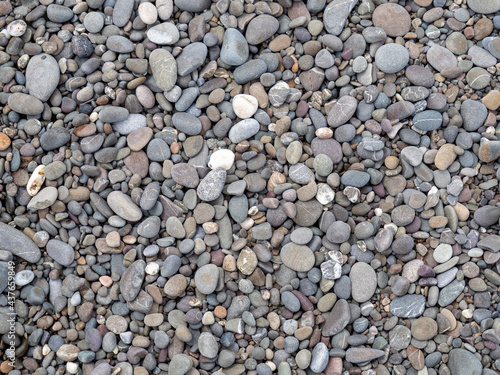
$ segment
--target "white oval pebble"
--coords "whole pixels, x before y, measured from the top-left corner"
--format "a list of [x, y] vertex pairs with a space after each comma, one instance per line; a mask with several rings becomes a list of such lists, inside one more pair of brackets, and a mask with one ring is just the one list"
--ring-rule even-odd
[[148, 25], [155, 23], [158, 17], [158, 12], [155, 5], [149, 2], [144, 2], [139, 5], [138, 10], [139, 16], [144, 23]]
[[482, 249], [478, 248], [473, 248], [468, 251], [468, 256], [473, 257], [471, 258], [481, 257], [483, 255], [484, 251]]
[[235, 156], [233, 152], [229, 150], [225, 149], [220, 150], [216, 151], [211, 155], [208, 165], [211, 169], [222, 168], [228, 171], [232, 166], [234, 162]]
[[33, 172], [26, 186], [27, 191], [30, 196], [35, 196], [41, 188], [45, 180], [45, 177], [43, 172], [45, 167], [44, 165], [39, 165]]
[[441, 244], [433, 251], [433, 256], [436, 262], [440, 263], [444, 263], [451, 259], [453, 252], [451, 245], [447, 244]]
[[33, 280], [35, 275], [34, 274], [31, 270], [23, 270], [19, 272], [14, 276], [14, 278], [15, 284], [19, 286], [24, 286], [32, 282]]
[[234, 97], [232, 103], [234, 112], [239, 118], [244, 119], [249, 118], [255, 114], [258, 108], [258, 103], [257, 99], [253, 96], [244, 94], [239, 94]]

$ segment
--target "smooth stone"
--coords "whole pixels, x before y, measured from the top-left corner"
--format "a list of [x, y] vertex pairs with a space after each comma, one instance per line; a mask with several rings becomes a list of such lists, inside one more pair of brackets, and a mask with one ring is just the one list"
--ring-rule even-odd
[[[219, 270], [217, 266], [213, 264], [208, 264], [201, 267], [196, 271], [195, 276], [195, 281], [197, 289], [202, 293], [207, 295], [213, 293], [216, 289], [219, 278]], [[212, 356], [211, 358], [216, 357]]]
[[449, 358], [447, 364], [450, 371], [452, 375], [472, 375], [481, 374], [483, 370], [483, 367], [480, 360], [471, 352], [467, 350], [459, 348], [460, 349], [452, 349], [449, 353]]
[[5, 250], [31, 263], [37, 263], [41, 257], [41, 252], [37, 245], [27, 236], [19, 230], [0, 221], [0, 238], [3, 239], [0, 246], [0, 250]]
[[134, 222], [139, 221], [142, 217], [142, 212], [139, 207], [135, 204], [129, 196], [119, 191], [114, 191], [109, 194], [107, 198], [107, 202], [110, 208], [119, 216], [128, 221]]
[[455, 280], [441, 290], [439, 296], [438, 303], [441, 307], [445, 307], [449, 305], [455, 301], [457, 297], [461, 294], [465, 287], [465, 281]]
[[326, 337], [333, 336], [341, 332], [348, 325], [351, 318], [351, 313], [348, 302], [343, 299], [339, 299], [335, 304], [333, 308], [326, 319], [322, 329], [322, 335]]
[[356, 99], [350, 96], [343, 96], [333, 105], [328, 115], [328, 123], [331, 127], [336, 128], [346, 123], [354, 114], [356, 110], [358, 103]]
[[448, 68], [453, 68], [457, 66], [457, 59], [455, 55], [450, 51], [444, 47], [437, 45], [433, 45], [427, 52], [427, 59], [430, 65], [440, 72]]
[[291, 269], [298, 272], [307, 272], [312, 269], [315, 263], [315, 259], [314, 254], [311, 249], [307, 246], [303, 245], [299, 245], [292, 242], [289, 242], [282, 247], [280, 254], [281, 259], [286, 266]]
[[197, 194], [200, 199], [206, 201], [212, 201], [218, 198], [222, 192], [226, 179], [226, 171], [221, 168], [210, 171], [199, 184], [197, 188]]
[[130, 302], [136, 299], [140, 292], [145, 275], [146, 264], [144, 260], [136, 260], [126, 269], [121, 278], [119, 283], [121, 295], [122, 295], [125, 301]]
[[169, 22], [165, 22], [148, 29], [147, 34], [148, 39], [152, 42], [156, 44], [163, 45], [168, 45], [175, 44], [179, 40], [180, 36], [179, 31], [173, 23]]
[[48, 255], [57, 262], [62, 265], [68, 267], [73, 263], [74, 259], [74, 251], [73, 247], [62, 241], [53, 239], [47, 242], [46, 248]]
[[317, 374], [323, 372], [327, 366], [330, 357], [329, 354], [329, 350], [327, 346], [322, 342], [317, 343], [312, 351], [310, 367], [309, 367], [312, 372]]
[[117, 0], [114, 5], [113, 12], [113, 18], [112, 18], [114, 25], [120, 27], [124, 27], [129, 21], [131, 16], [134, 9], [134, 0]]
[[195, 1], [191, 0], [175, 0], [174, 2], [177, 7], [182, 11], [198, 13], [210, 8], [211, 2], [210, 0], [199, 0]]
[[377, 277], [375, 272], [372, 267], [368, 264], [363, 262], [356, 262], [352, 267], [349, 276], [351, 280], [351, 293], [353, 298], [356, 302], [361, 303], [368, 301], [372, 297], [375, 292], [377, 285]]
[[71, 20], [72, 19], [74, 14], [71, 8], [61, 5], [53, 4], [49, 4], [46, 11], [47, 13], [47, 18], [51, 21], [57, 23], [63, 23]]
[[248, 60], [249, 54], [249, 47], [247, 42], [243, 34], [235, 28], [228, 28], [224, 34], [223, 42], [221, 48], [220, 57], [223, 62], [228, 65], [233, 66], [240, 66]]
[[126, 120], [129, 115], [129, 111], [125, 108], [121, 107], [109, 106], [105, 106], [99, 113], [99, 120], [100, 120], [105, 123], [114, 123]]
[[119, 35], [112, 35], [107, 39], [106, 43], [106, 47], [110, 50], [119, 53], [127, 53], [131, 52], [135, 50], [135, 46], [133, 42], [127, 38]]
[[379, 69], [385, 73], [395, 73], [403, 69], [408, 65], [409, 59], [409, 54], [406, 48], [396, 43], [390, 43], [382, 46], [378, 49], [375, 55], [375, 63]]
[[474, 213], [474, 221], [479, 225], [483, 227], [487, 228], [493, 225], [498, 225], [500, 217], [500, 207], [497, 207], [488, 205], [478, 208]]
[[194, 136], [200, 133], [202, 129], [202, 125], [200, 120], [192, 114], [188, 113], [180, 112], [176, 112], [172, 117], [172, 122], [175, 128], [185, 134]]
[[381, 357], [385, 355], [384, 351], [376, 349], [361, 347], [353, 347], [346, 350], [345, 357], [346, 361], [354, 364], [361, 363], [369, 362], [373, 360]]
[[348, 170], [342, 175], [341, 180], [342, 184], [346, 186], [352, 186], [358, 188], [360, 188], [364, 186], [368, 183], [370, 179], [370, 175], [368, 173], [361, 171], [352, 170]]
[[390, 312], [394, 315], [401, 318], [415, 318], [421, 316], [425, 309], [426, 298], [422, 295], [413, 294], [409, 294], [399, 297], [395, 298], [390, 304]]
[[164, 91], [170, 91], [175, 85], [177, 78], [177, 63], [173, 56], [167, 51], [165, 49], [157, 48], [149, 54], [149, 62], [153, 76], [157, 86]]
[[38, 115], [42, 113], [44, 109], [43, 103], [35, 97], [27, 94], [21, 93], [14, 93], [8, 96], [8, 104], [11, 109], [17, 113], [32, 116]]
[[468, 0], [467, 5], [472, 10], [477, 13], [484, 14], [489, 14], [497, 12], [500, 10], [500, 0]]
[[145, 116], [141, 114], [129, 114], [125, 120], [117, 122], [113, 124], [113, 129], [121, 135], [128, 135], [134, 131], [144, 127], [146, 127], [146, 121], [147, 121]]
[[236, 144], [253, 136], [260, 130], [260, 126], [256, 119], [245, 119], [232, 126], [229, 132], [228, 137], [231, 141], [231, 142]]
[[180, 77], [188, 75], [202, 66], [207, 56], [208, 50], [207, 46], [200, 42], [199, 42], [189, 44], [183, 49], [181, 54], [176, 58], [177, 66], [177, 73]]
[[160, 230], [161, 223], [161, 219], [157, 216], [151, 216], [147, 218], [139, 225], [139, 226], [137, 230], [139, 235], [146, 238], [151, 239], [157, 236]]
[[26, 207], [30, 210], [41, 210], [47, 208], [51, 206], [56, 202], [58, 195], [58, 190], [54, 187], [50, 186], [44, 188], [37, 193], [34, 197], [33, 196]]
[[184, 163], [179, 163], [172, 166], [171, 170], [171, 174], [174, 181], [179, 184], [185, 186], [189, 188], [196, 188], [199, 183], [199, 178], [198, 173], [195, 167], [191, 165]]
[[233, 98], [232, 102], [232, 106], [235, 113], [239, 118], [244, 119], [248, 119], [254, 115], [258, 108], [258, 100], [254, 96], [245, 94], [238, 94]]
[[442, 114], [437, 111], [431, 110], [427, 110], [418, 113], [414, 116], [413, 121], [414, 125], [421, 130], [428, 131], [432, 131], [437, 129], [441, 126], [442, 122]]
[[252, 19], [247, 26], [245, 36], [247, 42], [252, 45], [256, 45], [261, 43], [273, 36], [278, 30], [279, 26], [279, 21], [274, 17], [270, 15], [266, 14], [262, 14]]
[[[30, 95], [38, 99], [43, 102], [47, 101], [59, 84], [60, 72], [57, 61], [50, 55], [43, 53], [45, 54], [36, 55], [31, 58], [26, 69], [26, 87]], [[39, 78], [43, 76], [43, 80]]]
[[202, 332], [198, 339], [198, 347], [200, 352], [204, 357], [209, 358], [214, 358], [217, 356], [219, 347], [216, 339], [211, 333], [207, 332]]
[[406, 9], [399, 5], [394, 3], [385, 3], [376, 7], [372, 16], [373, 24], [377, 27], [384, 29], [388, 36], [393, 37], [403, 36], [410, 31], [411, 25], [411, 21], [410, 16], [406, 10]]
[[326, 31], [330, 34], [337, 36], [341, 34], [344, 29], [345, 24], [351, 12], [354, 8], [358, 1], [359, 0], [332, 0], [324, 10], [323, 15], [323, 21]]

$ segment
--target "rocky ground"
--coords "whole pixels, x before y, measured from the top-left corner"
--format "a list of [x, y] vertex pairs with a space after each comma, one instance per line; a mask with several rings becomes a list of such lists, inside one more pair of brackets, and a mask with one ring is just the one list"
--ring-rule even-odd
[[492, 375], [500, 372], [500, 160], [500, 80], [500, 0], [298, 0], [255, 1], [251, 0], [0, 0], [0, 323], [1, 374], [170, 375], [302, 375], [323, 373], [329, 375]]

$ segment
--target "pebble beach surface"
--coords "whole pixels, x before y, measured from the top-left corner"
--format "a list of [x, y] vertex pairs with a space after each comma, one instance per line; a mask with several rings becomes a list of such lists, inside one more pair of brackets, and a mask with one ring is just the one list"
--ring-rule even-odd
[[492, 375], [500, 373], [500, 79], [500, 0], [217, 0], [0, 0], [0, 373], [12, 375], [209, 375]]

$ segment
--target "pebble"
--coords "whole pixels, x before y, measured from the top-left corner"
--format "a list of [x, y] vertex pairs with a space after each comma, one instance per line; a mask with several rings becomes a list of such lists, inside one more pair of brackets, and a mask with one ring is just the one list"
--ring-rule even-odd
[[376, 274], [372, 267], [366, 263], [360, 262], [356, 262], [352, 267], [349, 276], [351, 283], [352, 287], [351, 292], [353, 298], [356, 302], [361, 303], [368, 301], [372, 297], [375, 292], [375, 289], [377, 285]]
[[378, 68], [385, 73], [395, 73], [403, 69], [407, 66], [409, 59], [409, 53], [404, 47], [399, 44], [395, 43], [390, 43], [382, 46], [378, 49], [375, 55], [375, 62]]
[[46, 248], [48, 255], [58, 263], [64, 266], [69, 266], [73, 263], [74, 259], [74, 251], [72, 247], [68, 244], [64, 242], [56, 240], [51, 240], [47, 242]]

